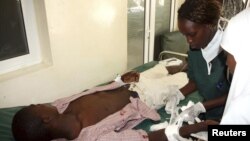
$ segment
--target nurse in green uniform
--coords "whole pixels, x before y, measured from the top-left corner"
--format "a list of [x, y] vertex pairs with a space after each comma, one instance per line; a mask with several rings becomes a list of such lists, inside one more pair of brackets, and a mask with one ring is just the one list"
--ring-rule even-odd
[[220, 120], [222, 116], [224, 107], [229, 89], [229, 84], [226, 77], [226, 57], [220, 47], [220, 43], [222, 38], [223, 31], [218, 28], [218, 22], [220, 18], [220, 4], [215, 0], [186, 0], [181, 6], [178, 11], [178, 24], [179, 30], [186, 38], [190, 46], [190, 50], [188, 53], [188, 73], [189, 81], [187, 85], [180, 89], [183, 95], [186, 96], [197, 90], [204, 98], [204, 102], [195, 104], [195, 105], [188, 109], [190, 113], [190, 110], [194, 110], [191, 113], [193, 113], [193, 117], [186, 118], [185, 120], [194, 120], [194, 117], [204, 112], [206, 119]]

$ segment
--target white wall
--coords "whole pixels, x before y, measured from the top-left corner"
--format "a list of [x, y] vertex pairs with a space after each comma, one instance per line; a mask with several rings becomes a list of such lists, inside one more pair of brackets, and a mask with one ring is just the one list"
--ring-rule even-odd
[[[48, 67], [44, 67], [36, 71], [22, 70], [22, 73], [18, 72], [14, 72], [8, 75], [8, 77], [0, 76], [6, 79], [0, 79], [0, 108], [24, 105], [28, 105], [32, 103], [38, 103], [51, 102], [58, 98], [78, 93], [83, 90], [112, 79], [117, 73], [121, 73], [126, 70], [127, 62], [127, 0], [45, 0], [45, 7], [46, 11], [49, 37], [52, 59], [52, 65]], [[46, 25], [46, 20], [42, 22]]]

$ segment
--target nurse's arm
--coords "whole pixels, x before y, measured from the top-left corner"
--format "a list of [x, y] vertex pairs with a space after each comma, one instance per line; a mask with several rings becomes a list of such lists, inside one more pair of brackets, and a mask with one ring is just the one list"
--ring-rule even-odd
[[226, 94], [223, 95], [217, 98], [210, 100], [205, 101], [207, 102], [203, 102], [203, 106], [204, 106], [206, 110], [212, 109], [217, 107], [225, 105], [226, 101], [228, 95]]

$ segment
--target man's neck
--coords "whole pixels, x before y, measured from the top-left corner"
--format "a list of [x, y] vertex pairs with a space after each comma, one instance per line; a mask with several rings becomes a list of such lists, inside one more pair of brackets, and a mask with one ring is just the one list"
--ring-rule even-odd
[[51, 130], [51, 135], [50, 135], [52, 139], [56, 139], [63, 138], [70, 140], [75, 139], [79, 136], [80, 133], [82, 128], [81, 123], [75, 115], [69, 114], [62, 114], [53, 124], [53, 128], [49, 129]]

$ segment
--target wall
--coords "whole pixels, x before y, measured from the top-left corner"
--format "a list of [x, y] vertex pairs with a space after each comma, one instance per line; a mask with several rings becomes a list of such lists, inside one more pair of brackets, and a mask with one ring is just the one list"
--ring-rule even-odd
[[101, 83], [105, 82], [114, 78], [117, 73], [121, 73], [126, 70], [127, 60], [127, 2], [124, 0], [45, 0], [45, 11], [48, 19], [41, 22], [46, 23], [49, 36], [49, 44], [41, 44], [50, 46], [52, 64], [38, 68], [34, 70], [30, 69], [26, 69], [18, 72], [12, 72], [11, 74], [7, 74], [0, 79], [0, 108], [27, 105], [33, 103], [40, 103], [51, 102], [58, 98], [78, 93], [85, 89], [89, 88]]

